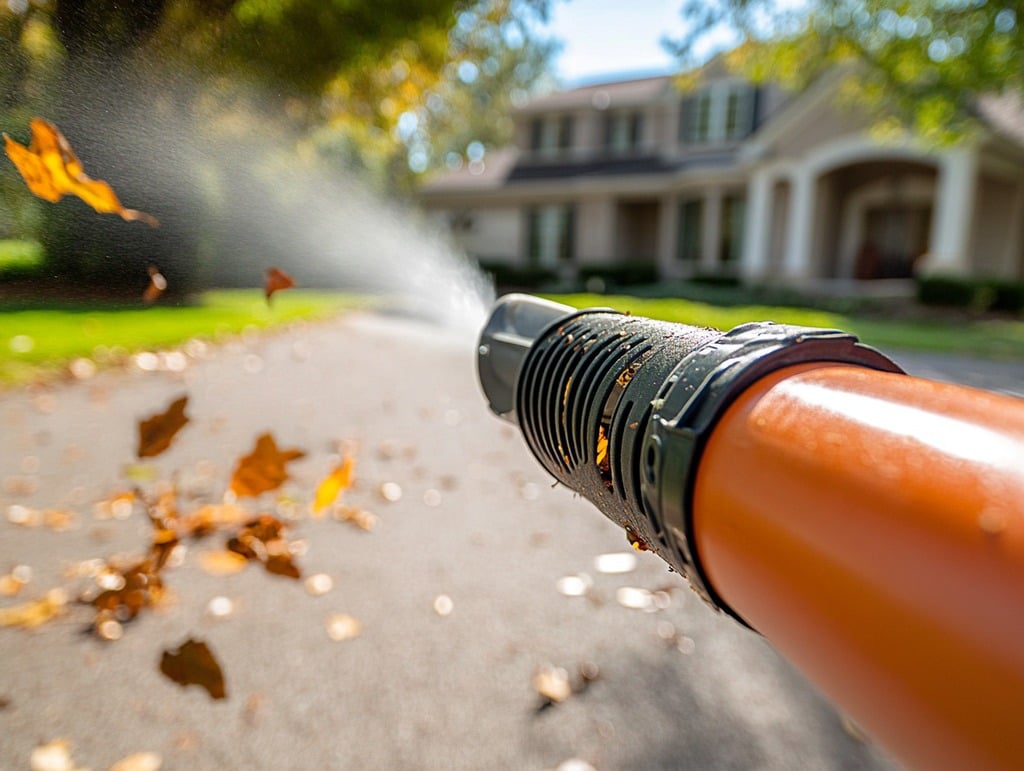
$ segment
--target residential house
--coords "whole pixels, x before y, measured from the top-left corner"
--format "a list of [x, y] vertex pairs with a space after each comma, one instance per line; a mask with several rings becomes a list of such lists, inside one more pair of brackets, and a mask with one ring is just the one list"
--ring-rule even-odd
[[1024, 278], [1024, 109], [1010, 97], [979, 101], [984, 131], [958, 146], [940, 150], [912, 140], [881, 142], [873, 137], [871, 117], [839, 105], [839, 74], [824, 77], [799, 94], [788, 94], [771, 85], [755, 86], [732, 75], [709, 70], [697, 89], [681, 93], [671, 76], [590, 85], [535, 98], [515, 112], [515, 145], [434, 178], [421, 189], [422, 207], [446, 219], [464, 248], [484, 264], [546, 268], [567, 276], [587, 268], [645, 267], [662, 280], [702, 276], [734, 276], [744, 281], [800, 284], [840, 280], [902, 279], [924, 274]]

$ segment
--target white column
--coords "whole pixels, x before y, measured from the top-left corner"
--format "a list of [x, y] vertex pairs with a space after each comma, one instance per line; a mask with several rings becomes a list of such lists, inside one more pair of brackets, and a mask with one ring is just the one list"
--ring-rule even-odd
[[786, 278], [797, 279], [810, 277], [811, 268], [811, 249], [814, 223], [815, 179], [813, 173], [808, 167], [800, 166], [794, 172], [791, 179], [791, 191], [786, 246], [783, 263], [783, 273]]
[[713, 187], [706, 192], [703, 201], [702, 244], [700, 260], [700, 268], [702, 273], [710, 275], [717, 273], [719, 265], [719, 254], [722, 237], [722, 189]]
[[768, 258], [771, 235], [772, 207], [771, 190], [774, 180], [764, 168], [755, 171], [748, 184], [744, 239], [740, 270], [744, 280], [757, 280], [765, 277], [768, 270]]
[[659, 210], [659, 224], [657, 258], [657, 266], [659, 279], [672, 279], [681, 277], [680, 267], [677, 252], [679, 202], [677, 195], [669, 195], [661, 199]]
[[973, 217], [977, 184], [978, 162], [977, 152], [974, 148], [961, 146], [948, 151], [940, 157], [937, 184], [930, 237], [929, 252], [923, 271], [929, 274], [964, 275], [970, 271], [969, 247], [971, 223]]

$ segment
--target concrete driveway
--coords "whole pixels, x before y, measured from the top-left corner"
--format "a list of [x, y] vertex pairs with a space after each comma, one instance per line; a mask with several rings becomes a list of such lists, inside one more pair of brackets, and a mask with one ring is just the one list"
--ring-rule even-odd
[[[551, 485], [514, 430], [487, 413], [475, 381], [472, 341], [412, 321], [353, 315], [341, 320], [237, 342], [147, 371], [136, 367], [41, 391], [8, 393], [0, 401], [0, 574], [21, 563], [32, 568], [32, 579], [17, 598], [0, 598], [3, 607], [57, 586], [74, 586], [67, 569], [83, 560], [142, 551], [150, 526], [138, 512], [127, 520], [96, 520], [92, 504], [130, 485], [124, 471], [134, 462], [135, 423], [187, 392], [191, 419], [170, 450], [150, 464], [157, 478], [175, 478], [197, 501], [221, 499], [234, 463], [262, 432], [271, 431], [281, 446], [304, 448], [308, 456], [292, 465], [284, 503], [266, 495], [264, 508], [304, 512], [317, 483], [336, 461], [340, 443], [355, 444], [357, 485], [345, 499], [377, 515], [372, 533], [332, 519], [295, 521], [291, 533], [308, 547], [297, 560], [305, 575], [327, 573], [334, 589], [314, 597], [300, 583], [250, 567], [236, 576], [209, 575], [197, 563], [203, 544], [191, 545], [183, 564], [167, 572], [171, 601], [125, 626], [123, 639], [107, 643], [83, 633], [90, 610], [82, 606], [36, 631], [0, 628], [0, 768], [27, 768], [33, 747], [56, 738], [69, 740], [76, 763], [98, 770], [141, 750], [160, 754], [165, 769], [558, 769], [864, 769], [888, 766], [762, 639], [709, 612], [658, 559], [642, 553], [630, 573], [602, 573], [594, 566], [597, 555], [630, 551], [622, 533], [588, 504]], [[180, 688], [158, 672], [160, 654], [192, 636], [206, 641], [224, 669], [228, 698], [215, 702], [197, 687]], [[562, 668], [579, 687], [581, 666], [591, 675], [587, 689], [545, 709], [531, 681], [544, 667]], [[10, 523], [10, 506], [71, 509], [77, 516], [68, 531]], [[333, 641], [325, 630], [328, 616], [344, 613], [359, 619], [362, 632], [352, 640]], [[1020, 389], [1019, 367], [990, 381], [997, 387]], [[228, 616], [211, 615], [209, 602], [219, 596], [231, 601]], [[942, 362], [906, 359], [909, 367], [939, 368]], [[588, 589], [583, 596], [565, 596], [572, 587]]]

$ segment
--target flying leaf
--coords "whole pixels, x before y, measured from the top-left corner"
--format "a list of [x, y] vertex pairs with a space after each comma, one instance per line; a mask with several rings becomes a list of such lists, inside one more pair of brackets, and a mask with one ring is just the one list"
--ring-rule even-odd
[[189, 419], [184, 412], [188, 399], [187, 395], [174, 400], [164, 413], [153, 415], [139, 423], [139, 441], [137, 453], [139, 458], [152, 457], [159, 455], [169, 448], [175, 435], [188, 423]]
[[316, 491], [312, 509], [314, 517], [319, 518], [327, 507], [334, 503], [340, 494], [351, 486], [353, 479], [354, 459], [347, 454], [340, 464], [334, 468], [331, 472], [319, 485]]
[[262, 563], [268, 572], [297, 579], [301, 577], [301, 572], [293, 561], [293, 555], [284, 536], [285, 525], [281, 521], [269, 514], [263, 514], [245, 524], [238, 534], [227, 541], [227, 549], [249, 560]]
[[270, 267], [267, 271], [265, 282], [265, 296], [269, 305], [272, 296], [275, 292], [294, 287], [295, 283], [292, 277], [283, 271], [274, 267]]
[[241, 458], [233, 474], [229, 489], [239, 497], [256, 497], [262, 493], [276, 489], [289, 477], [284, 464], [293, 460], [304, 457], [305, 453], [298, 449], [279, 450], [272, 436], [268, 433], [260, 436], [253, 451], [248, 455]]
[[27, 629], [34, 629], [64, 613], [66, 608], [67, 597], [64, 591], [60, 589], [53, 589], [40, 599], [0, 609], [0, 627], [18, 626]]
[[205, 642], [189, 638], [176, 650], [163, 651], [159, 667], [160, 672], [181, 686], [198, 685], [204, 688], [213, 699], [226, 699], [226, 692], [223, 673], [220, 666]]
[[90, 179], [84, 172], [83, 166], [60, 131], [51, 123], [41, 118], [33, 118], [30, 123], [32, 138], [28, 147], [23, 146], [4, 133], [5, 150], [33, 194], [50, 202], [58, 202], [65, 194], [75, 195], [99, 213], [117, 213], [126, 221], [138, 220], [157, 228], [160, 222], [149, 214], [123, 207], [112, 187], [104, 181]]
[[165, 277], [161, 274], [156, 266], [149, 266], [148, 271], [150, 279], [149, 283], [143, 295], [143, 301], [147, 304], [151, 304], [157, 300], [167, 288], [167, 282]]

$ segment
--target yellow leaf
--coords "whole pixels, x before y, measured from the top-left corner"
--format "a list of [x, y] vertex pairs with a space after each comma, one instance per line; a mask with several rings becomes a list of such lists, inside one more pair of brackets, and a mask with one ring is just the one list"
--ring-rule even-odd
[[198, 556], [199, 566], [206, 572], [213, 575], [231, 575], [241, 572], [246, 566], [248, 562], [246, 557], [228, 550], [201, 552]]
[[317, 489], [313, 506], [313, 516], [319, 518], [327, 507], [334, 503], [340, 494], [351, 486], [353, 480], [354, 460], [351, 456], [346, 455], [342, 462], [321, 482]]
[[41, 118], [33, 118], [30, 123], [32, 138], [27, 148], [4, 134], [6, 153], [18, 170], [32, 193], [50, 202], [57, 202], [66, 194], [75, 195], [99, 213], [117, 213], [126, 221], [137, 220], [145, 222], [152, 227], [159, 227], [159, 222], [149, 214], [123, 207], [112, 187], [102, 180], [92, 180], [84, 172], [84, 168], [65, 138], [55, 125]]
[[17, 626], [33, 630], [65, 612], [65, 608], [67, 601], [66, 593], [60, 589], [52, 589], [45, 596], [39, 599], [0, 609], [0, 627], [10, 627]]

